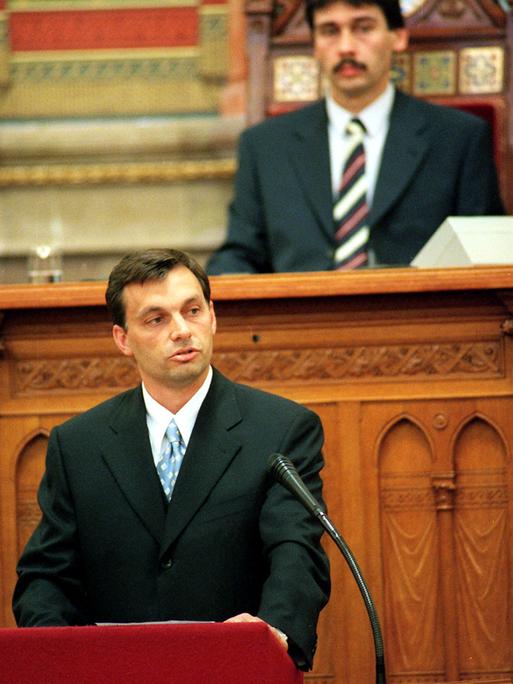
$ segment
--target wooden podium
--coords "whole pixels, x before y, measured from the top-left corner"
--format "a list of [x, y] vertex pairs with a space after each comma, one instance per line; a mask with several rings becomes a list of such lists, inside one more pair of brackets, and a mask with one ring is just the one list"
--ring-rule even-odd
[[[214, 363], [229, 378], [279, 393], [306, 404], [320, 414], [326, 431], [325, 492], [331, 517], [356, 556], [377, 606], [384, 635], [388, 681], [402, 683], [508, 678], [513, 671], [513, 509], [513, 267], [476, 267], [441, 270], [392, 269], [353, 273], [320, 273], [214, 277], [211, 281], [218, 322]], [[1, 330], [0, 385], [0, 521], [3, 625], [13, 625], [9, 599], [15, 579], [15, 561], [38, 518], [35, 494], [42, 470], [48, 432], [54, 425], [139, 381], [132, 363], [115, 350], [104, 304], [104, 283], [74, 283], [49, 286], [4, 286], [0, 291]], [[329, 538], [325, 541], [332, 563], [333, 596], [321, 617], [319, 646], [313, 671], [304, 680], [318, 684], [371, 684], [375, 679], [372, 640], [366, 612], [351, 574]]]

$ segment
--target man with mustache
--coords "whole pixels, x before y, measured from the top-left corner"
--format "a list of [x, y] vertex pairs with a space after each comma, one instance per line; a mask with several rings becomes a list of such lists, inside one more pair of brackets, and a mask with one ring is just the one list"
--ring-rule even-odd
[[208, 278], [197, 262], [179, 250], [153, 250], [126, 255], [111, 272], [106, 298], [113, 317], [113, 339], [122, 354], [135, 360], [143, 384], [107, 401], [53, 429], [49, 440], [46, 469], [39, 491], [42, 518], [20, 559], [12, 607], [19, 626], [48, 626], [176, 620], [201, 621], [264, 621], [301, 669], [310, 669], [315, 650], [317, 618], [329, 595], [329, 565], [320, 544], [322, 528], [287, 491], [267, 474], [267, 458], [276, 451], [289, 456], [314, 496], [322, 501], [321, 479], [323, 431], [317, 415], [294, 402], [232, 382], [211, 366], [216, 320]]
[[361, 209], [363, 256], [349, 265], [408, 265], [439, 225], [450, 215], [494, 215], [503, 213], [488, 124], [475, 116], [410, 97], [396, 90], [389, 80], [393, 53], [406, 50], [408, 37], [398, 0], [306, 0], [306, 18], [312, 32], [314, 53], [329, 91], [323, 100], [292, 113], [272, 118], [245, 131], [241, 136], [234, 198], [230, 207], [228, 233], [225, 241], [206, 266], [209, 273], [331, 270], [340, 266], [336, 259], [339, 242], [333, 207], [351, 140], [348, 133], [348, 123], [355, 118], [363, 136], [366, 209]]

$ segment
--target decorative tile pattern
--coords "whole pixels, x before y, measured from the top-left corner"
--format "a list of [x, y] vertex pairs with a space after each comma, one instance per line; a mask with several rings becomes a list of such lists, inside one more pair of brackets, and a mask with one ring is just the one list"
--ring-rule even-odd
[[103, 116], [132, 116], [213, 113], [218, 110], [220, 93], [228, 71], [228, 6], [226, 0], [143, 0], [136, 4], [122, 0], [11, 0], [9, 7], [9, 52], [2, 48], [2, 18], [0, 3], [0, 83], [9, 81], [9, 88], [2, 91], [0, 99], [0, 118], [21, 119]]
[[411, 59], [411, 55], [407, 53], [398, 53], [394, 55], [391, 70], [391, 79], [396, 86], [402, 91], [406, 93], [411, 93], [412, 89]]
[[459, 89], [462, 94], [491, 93], [499, 93], [503, 91], [504, 75], [504, 51], [502, 47], [496, 46], [488, 46], [490, 47], [472, 48], [463, 48], [460, 53], [459, 76]]
[[3, 85], [7, 83], [9, 79], [9, 56], [10, 52], [9, 48], [8, 25], [7, 14], [0, 8], [0, 85]]
[[434, 95], [450, 95], [455, 93], [456, 89], [456, 54], [453, 50], [441, 51], [417, 52], [414, 56], [414, 94], [421, 96]]
[[176, 58], [157, 55], [145, 58], [135, 53], [124, 58], [120, 56], [88, 58], [85, 52], [74, 58], [47, 59], [39, 54], [32, 58], [15, 58], [12, 63], [11, 74], [14, 81], [25, 86], [38, 83], [74, 83], [97, 83], [102, 82], [117, 83], [129, 81], [134, 84], [139, 80], [159, 82], [191, 80], [196, 77], [197, 59], [197, 48], [191, 48], [188, 55], [179, 54]]
[[25, 118], [110, 115], [165, 115], [183, 113], [216, 111], [219, 97], [219, 86], [217, 81], [201, 78], [198, 70], [201, 47], [156, 51], [96, 52], [96, 59], [92, 59], [89, 52], [67, 53], [56, 56], [46, 53], [16, 55], [11, 59], [10, 68], [11, 87], [5, 91], [0, 99], [0, 118]]
[[317, 61], [313, 57], [305, 56], [288, 56], [276, 58], [273, 63], [274, 74], [274, 102], [280, 102], [313, 101], [319, 97], [319, 69]]
[[224, 78], [228, 72], [229, 54], [229, 31], [228, 26], [229, 20], [226, 3], [221, 5], [203, 5], [199, 12], [199, 42], [200, 48], [198, 69], [201, 76], [209, 78]]

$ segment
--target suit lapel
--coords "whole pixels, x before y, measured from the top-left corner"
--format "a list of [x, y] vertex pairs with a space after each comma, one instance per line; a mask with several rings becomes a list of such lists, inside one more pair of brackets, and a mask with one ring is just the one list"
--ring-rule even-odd
[[161, 554], [165, 552], [185, 527], [205, 500], [241, 447], [240, 443], [229, 434], [230, 428], [240, 422], [241, 418], [232, 384], [215, 370], [211, 386], [198, 415], [175, 486], [169, 507], [161, 547]]
[[146, 421], [146, 413], [141, 388], [138, 388], [123, 395], [121, 402], [111, 421], [111, 441], [106, 443], [103, 458], [130, 505], [153, 537], [160, 543], [165, 519], [165, 512], [162, 500], [161, 486], [155, 469], [150, 446]]
[[334, 231], [332, 209], [331, 177], [327, 128], [327, 118], [324, 100], [300, 112], [292, 132], [293, 139], [290, 145], [290, 158], [298, 179], [299, 185], [303, 194], [320, 224], [329, 237], [333, 238]]
[[422, 111], [418, 110], [415, 100], [396, 90], [388, 135], [386, 139], [372, 207], [369, 218], [370, 225], [379, 230], [379, 222], [383, 216], [398, 200], [414, 176], [429, 147], [426, 131], [428, 123]]

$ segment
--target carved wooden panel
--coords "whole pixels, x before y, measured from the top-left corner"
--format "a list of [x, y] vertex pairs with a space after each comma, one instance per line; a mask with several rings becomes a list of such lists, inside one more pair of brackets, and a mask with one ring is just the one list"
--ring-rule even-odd
[[15, 396], [22, 396], [36, 393], [75, 392], [81, 392], [100, 389], [111, 390], [121, 390], [137, 384], [140, 380], [138, 372], [131, 359], [117, 355], [113, 356], [88, 357], [61, 359], [43, 358], [39, 356], [33, 359], [20, 361], [14, 365]]
[[476, 416], [463, 426], [458, 435], [455, 447], [455, 460], [457, 472], [457, 491], [455, 513], [455, 554], [457, 573], [457, 592], [460, 672], [476, 677], [483, 671], [493, 671], [500, 674], [511, 670], [513, 622], [508, 594], [509, 578], [512, 574], [511, 541], [510, 523], [508, 517], [508, 471], [511, 467], [507, 446], [499, 428], [483, 416]]
[[[215, 354], [216, 366], [234, 380], [245, 383], [270, 382], [339, 381], [356, 379], [419, 378], [479, 377], [484, 378], [503, 377], [504, 373], [502, 344], [498, 341], [453, 342], [444, 344], [413, 344], [345, 347], [321, 349], [317, 348], [268, 350], [264, 348], [248, 351], [219, 352]], [[131, 359], [119, 356], [85, 357], [66, 359], [41, 358], [38, 354], [38, 358], [21, 360], [14, 365], [14, 396], [23, 396], [36, 393], [77, 392], [100, 389], [117, 390], [133, 386], [139, 382], [139, 375]]]
[[[406, 417], [402, 418], [387, 428], [379, 447], [380, 480], [382, 516], [382, 540], [385, 587], [385, 620], [387, 640], [395, 643], [388, 662], [389, 671], [394, 674], [418, 672], [429, 674], [433, 680], [442, 674], [444, 669], [443, 626], [437, 597], [440, 568], [438, 555], [439, 533], [437, 526], [435, 502], [430, 476], [434, 456], [428, 439], [421, 427]], [[403, 681], [400, 676], [391, 681]]]
[[389, 402], [362, 407], [362, 431], [370, 432], [369, 445], [374, 445], [379, 476], [379, 492], [381, 563], [384, 597], [383, 615], [385, 644], [389, 644], [387, 681], [402, 683], [447, 681], [458, 677], [487, 679], [513, 676], [513, 651], [511, 645], [513, 605], [510, 587], [513, 576], [511, 552], [511, 493], [513, 474], [509, 447], [512, 437], [505, 401], [444, 400], [440, 401], [409, 402], [406, 412], [404, 403]]
[[44, 465], [48, 435], [52, 427], [66, 419], [70, 414], [54, 412], [53, 415], [35, 415], [28, 405], [24, 415], [6, 417], [0, 415], [0, 514], [2, 546], [1, 551], [2, 562], [0, 565], [3, 588], [2, 603], [0, 607], [3, 625], [13, 625], [14, 621], [11, 610], [11, 597], [16, 577], [15, 570], [17, 560], [40, 517], [36, 496]]
[[22, 552], [40, 517], [40, 510], [37, 504], [37, 491], [44, 467], [46, 449], [48, 441], [46, 431], [35, 433], [27, 442], [17, 456], [16, 461], [15, 479], [16, 497], [16, 546], [18, 556]]
[[[326, 433], [324, 482], [329, 514], [357, 558], [378, 610], [384, 635], [388, 684], [428, 683], [467, 680], [500, 681], [512, 675], [513, 589], [512, 534], [513, 340], [511, 333], [511, 270], [503, 268], [495, 281], [494, 270], [476, 269], [420, 274], [409, 269], [382, 280], [378, 273], [301, 275], [222, 279], [215, 282], [218, 326], [214, 364], [231, 378], [300, 400], [319, 413]], [[103, 287], [94, 302], [80, 289], [86, 303], [80, 306], [74, 288], [64, 309], [55, 304], [55, 294], [66, 288], [50, 289], [45, 309], [22, 298], [34, 290], [20, 290], [6, 309], [0, 333], [0, 519], [1, 625], [13, 625], [10, 605], [17, 558], [38, 517], [34, 496], [42, 469], [47, 437], [53, 426], [139, 381], [134, 365], [115, 351], [103, 302]], [[321, 616], [315, 669], [305, 677], [308, 684], [371, 684], [375, 681], [372, 638], [365, 607], [345, 561], [329, 539], [325, 539], [333, 583], [332, 599]], [[289, 297], [303, 287], [301, 296]]]

